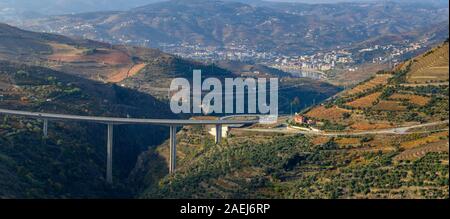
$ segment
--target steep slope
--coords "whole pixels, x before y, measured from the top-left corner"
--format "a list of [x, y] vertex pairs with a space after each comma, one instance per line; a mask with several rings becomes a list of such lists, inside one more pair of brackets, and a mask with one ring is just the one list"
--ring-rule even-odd
[[[192, 80], [193, 69], [201, 69], [204, 77], [214, 77], [222, 79], [241, 75], [241, 70], [228, 66], [209, 65], [191, 60], [187, 60], [162, 52], [158, 50], [138, 47], [118, 46], [87, 40], [74, 39], [58, 35], [37, 33], [22, 30], [6, 25], [0, 25], [0, 60], [12, 61], [45, 67], [77, 76], [106, 83], [113, 83], [149, 94], [167, 102], [168, 88], [173, 78], [182, 77]], [[340, 91], [338, 87], [322, 82], [313, 81], [308, 79], [288, 79], [280, 82], [281, 103], [279, 103], [282, 112], [289, 112], [289, 103], [296, 97], [302, 96], [302, 108], [325, 99]], [[286, 77], [287, 75], [282, 72], [270, 70], [264, 67], [259, 67], [262, 71], [262, 75], [253, 75], [253, 77]], [[221, 67], [230, 67], [230, 69], [225, 69]]]
[[[191, 75], [193, 69], [204, 69], [204, 75], [219, 77], [230, 77], [234, 74], [230, 72], [213, 66], [209, 66], [193, 61], [184, 60], [169, 54], [163, 53], [158, 50], [145, 48], [122, 46], [116, 46], [95, 41], [75, 39], [57, 35], [32, 32], [23, 30], [3, 24], [0, 24], [0, 60], [13, 61], [19, 63], [26, 63], [30, 65], [42, 66], [77, 76], [93, 80], [104, 82], [118, 83], [124, 81], [123, 85], [127, 84], [132, 87], [140, 89], [142, 80], [146, 86], [167, 89], [172, 78], [184, 76], [188, 79]], [[148, 90], [150, 94], [156, 94]]]
[[[206, 129], [187, 127], [178, 133], [178, 165], [176, 174], [172, 175], [160, 171], [159, 167], [167, 162], [167, 142], [155, 150], [150, 151], [141, 156], [131, 178], [140, 192], [142, 198], [283, 198], [291, 199], [362, 198], [386, 199], [409, 198], [448, 198], [448, 184], [449, 180], [448, 163], [448, 133], [424, 134], [412, 134], [399, 136], [387, 135], [373, 135], [354, 137], [319, 137], [296, 135], [233, 131], [221, 144], [215, 145], [212, 137], [205, 138]], [[413, 146], [411, 142], [422, 138], [423, 143], [417, 143]], [[434, 147], [423, 142], [432, 140]]]
[[87, 40], [74, 39], [58, 35], [38, 33], [21, 30], [1, 23], [0, 28], [0, 60], [13, 60], [17, 62], [24, 62], [33, 65], [38, 65], [65, 72], [91, 79], [109, 82], [118, 82], [139, 72], [145, 65], [145, 60], [152, 59], [164, 55], [159, 51], [150, 49], [130, 48], [122, 46], [115, 46], [108, 44]]
[[[172, 118], [169, 107], [158, 99], [166, 100], [167, 88], [171, 80], [176, 77], [191, 78], [192, 69], [202, 69], [204, 77], [235, 77], [238, 73], [214, 66], [183, 59], [151, 49], [134, 47], [118, 46], [87, 40], [75, 39], [57, 35], [31, 32], [22, 30], [6, 25], [0, 25], [0, 108], [82, 115], [157, 118]], [[149, 126], [117, 126], [116, 131], [121, 136], [115, 136], [115, 154], [121, 155], [114, 159], [114, 173], [118, 183], [113, 187], [104, 184], [105, 146], [105, 126], [92, 124], [50, 122], [50, 139], [42, 139], [42, 121], [17, 117], [2, 117], [2, 124], [0, 128], [0, 171], [2, 171], [0, 196], [24, 198], [40, 197], [49, 198], [80, 197], [129, 197], [133, 195], [131, 188], [122, 186], [136, 161], [136, 157], [144, 150], [161, 143], [168, 136], [165, 128]], [[304, 96], [302, 104], [307, 105], [326, 98], [338, 92], [339, 88], [322, 82], [300, 79], [283, 78], [281, 84], [284, 89], [280, 96], [284, 95], [282, 108], [288, 109], [293, 96]], [[151, 162], [160, 162], [158, 173], [167, 170], [164, 161], [156, 156]], [[275, 75], [269, 72], [260, 76], [267, 77]], [[120, 71], [126, 67], [127, 71]]]
[[[116, 131], [122, 135], [115, 135], [114, 162], [114, 173], [117, 183], [114, 187], [107, 185], [104, 180], [106, 152], [105, 143], [106, 129], [104, 125], [84, 123], [51, 121], [49, 125], [49, 139], [42, 138], [42, 121], [10, 116], [0, 116], [2, 122], [0, 126], [0, 179], [0, 198], [33, 198], [130, 197], [131, 194], [127, 188], [122, 186], [122, 182], [126, 179], [138, 156], [142, 151], [163, 141], [167, 136], [167, 131], [164, 127], [141, 126], [118, 126]], [[174, 118], [165, 105], [149, 95], [112, 85], [107, 85], [44, 68], [0, 61], [0, 109], [14, 109], [38, 112], [50, 112], [83, 115], [158, 118]]]
[[444, 120], [448, 120], [448, 68], [449, 62], [448, 55], [448, 41], [427, 52], [401, 64], [390, 72], [380, 72], [374, 77], [359, 84], [353, 88], [344, 92], [337, 97], [319, 106], [309, 110], [305, 115], [324, 123], [323, 129], [334, 129], [363, 130], [378, 129]]

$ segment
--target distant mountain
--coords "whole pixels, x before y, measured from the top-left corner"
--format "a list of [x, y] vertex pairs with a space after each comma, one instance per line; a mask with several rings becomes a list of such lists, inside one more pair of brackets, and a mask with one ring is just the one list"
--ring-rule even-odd
[[282, 52], [286, 54], [294, 54], [326, 49], [332, 47], [339, 46], [343, 47], [370, 39], [386, 35], [399, 35], [423, 28], [430, 28], [443, 22], [448, 22], [448, 8], [439, 4], [424, 5], [419, 3], [391, 2], [360, 3], [316, 4], [297, 4], [273, 3], [260, 7], [232, 1], [190, 0], [174, 0], [147, 5], [122, 12], [87, 13], [62, 16], [56, 16], [27, 21], [21, 26], [28, 29], [44, 31], [116, 43], [161, 47], [165, 44], [180, 44], [184, 43], [209, 46], [223, 46], [244, 45], [249, 48]]
[[165, 1], [163, 0], [126, 0], [128, 1], [120, 0], [99, 0], [95, 1], [89, 0], [43, 0], [39, 1], [29, 0], [2, 0], [0, 3], [0, 8], [5, 11], [6, 9], [13, 10], [16, 12], [33, 12], [42, 15], [53, 15], [62, 14], [77, 13], [98, 11], [119, 10], [124, 10], [140, 6], [151, 3]]
[[[128, 46], [117, 46], [90, 40], [76, 39], [58, 35], [32, 32], [19, 29], [8, 25], [0, 24], [0, 60], [2, 60], [41, 66], [73, 75], [106, 83], [114, 83], [149, 94], [162, 100], [167, 100], [167, 92], [173, 78], [179, 77], [192, 78], [192, 70], [201, 69], [204, 77], [216, 77], [221, 79], [239, 76], [243, 72], [249, 72], [260, 71], [261, 74], [251, 75], [257, 77], [266, 77], [270, 76], [287, 77], [286, 73], [262, 66], [246, 70], [243, 66], [223, 65], [207, 65], [196, 61], [183, 59], [154, 49]], [[303, 96], [302, 108], [315, 102], [325, 99], [339, 91], [339, 88], [326, 83], [307, 79], [293, 79], [280, 84], [281, 87], [291, 87], [280, 92], [280, 96], [284, 96], [280, 111], [286, 112], [289, 108], [288, 102], [296, 96]], [[291, 83], [298, 83], [294, 88]], [[298, 86], [304, 84], [308, 86]]]
[[[16, 19], [38, 18], [39, 17], [51, 15], [57, 15], [92, 12], [107, 11], [122, 11], [153, 3], [168, 1], [169, 0], [99, 0], [95, 1], [89, 0], [43, 0], [39, 1], [31, 0], [2, 0], [0, 3], [0, 21], [12, 21]], [[227, 1], [231, 1], [257, 5], [267, 4], [271, 3], [260, 0], [224, 0]]]

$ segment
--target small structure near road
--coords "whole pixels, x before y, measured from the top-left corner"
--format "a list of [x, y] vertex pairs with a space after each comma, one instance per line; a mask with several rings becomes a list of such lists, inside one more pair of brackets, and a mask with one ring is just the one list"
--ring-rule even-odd
[[300, 114], [296, 113], [293, 119], [296, 124], [305, 125], [303, 124], [311, 125], [315, 125], [316, 123], [315, 121], [308, 118]]

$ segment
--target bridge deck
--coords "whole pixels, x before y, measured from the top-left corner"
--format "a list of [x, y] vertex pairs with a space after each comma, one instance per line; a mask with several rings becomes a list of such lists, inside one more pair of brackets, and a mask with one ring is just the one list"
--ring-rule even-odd
[[21, 116], [35, 118], [39, 119], [56, 120], [65, 120], [76, 121], [93, 122], [100, 123], [121, 125], [122, 124], [147, 124], [162, 125], [171, 126], [194, 125], [225, 125], [248, 124], [254, 124], [259, 122], [256, 120], [244, 120], [240, 121], [236, 120], [188, 120], [166, 119], [149, 119], [127, 118], [104, 117], [86, 116], [71, 115], [59, 114], [47, 113], [31, 112], [12, 110], [0, 109], [0, 114], [8, 115]]
[[176, 157], [176, 136], [177, 126], [192, 125], [216, 125], [216, 143], [220, 143], [221, 139], [221, 129], [222, 125], [254, 124], [260, 122], [257, 120], [246, 120], [242, 121], [234, 120], [187, 120], [165, 119], [148, 119], [126, 118], [104, 117], [87, 116], [69, 115], [48, 113], [30, 112], [4, 109], [0, 109], [0, 114], [27, 117], [44, 120], [44, 124], [43, 131], [44, 137], [48, 137], [48, 120], [59, 120], [70, 121], [87, 122], [102, 123], [107, 124], [108, 131], [107, 134], [107, 154], [106, 181], [111, 184], [113, 183], [112, 157], [113, 149], [113, 125], [129, 125], [133, 124], [162, 125], [170, 126], [170, 144], [169, 173], [175, 173]]

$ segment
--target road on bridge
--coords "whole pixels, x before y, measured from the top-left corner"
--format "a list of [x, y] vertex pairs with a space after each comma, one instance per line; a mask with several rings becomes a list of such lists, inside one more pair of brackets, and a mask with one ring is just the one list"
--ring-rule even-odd
[[87, 122], [107, 124], [107, 156], [106, 179], [107, 182], [113, 184], [112, 174], [113, 130], [114, 125], [164, 125], [170, 127], [170, 155], [169, 172], [174, 174], [176, 163], [176, 137], [177, 127], [188, 125], [216, 125], [216, 134], [215, 139], [216, 143], [220, 143], [222, 135], [222, 125], [249, 125], [258, 123], [259, 120], [190, 120], [164, 119], [149, 119], [127, 118], [104, 117], [71, 115], [48, 113], [32, 112], [12, 110], [0, 109], [0, 115], [7, 115], [40, 119], [44, 121], [43, 126], [43, 134], [45, 138], [48, 137], [48, 121], [64, 121]]

